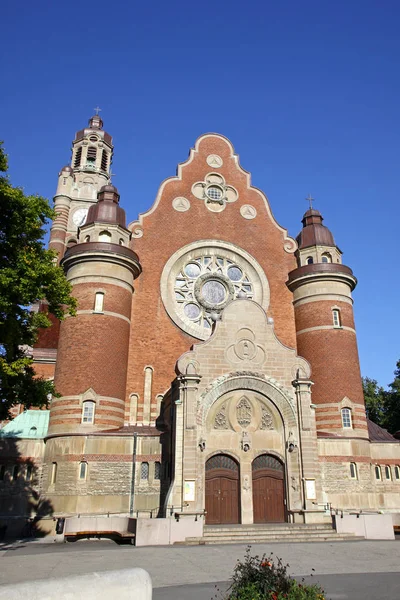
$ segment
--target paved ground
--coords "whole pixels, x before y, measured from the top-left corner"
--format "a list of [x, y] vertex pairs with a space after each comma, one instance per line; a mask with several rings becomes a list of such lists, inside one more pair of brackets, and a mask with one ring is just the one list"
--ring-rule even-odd
[[[151, 575], [154, 588], [154, 600], [210, 600], [215, 594], [215, 582], [228, 582], [237, 559], [243, 557], [246, 547], [242, 545], [155, 547], [137, 548], [130, 546], [122, 546], [106, 541], [84, 541], [67, 544], [21, 543], [0, 546], [0, 584], [59, 577], [90, 572], [136, 567], [146, 568]], [[357, 542], [285, 543], [252, 544], [252, 552], [259, 554], [272, 552], [290, 565], [290, 573], [296, 576], [307, 576], [315, 568], [315, 579], [323, 585], [331, 599], [372, 600], [391, 600], [400, 598], [400, 545], [399, 541], [387, 542], [361, 541]]]

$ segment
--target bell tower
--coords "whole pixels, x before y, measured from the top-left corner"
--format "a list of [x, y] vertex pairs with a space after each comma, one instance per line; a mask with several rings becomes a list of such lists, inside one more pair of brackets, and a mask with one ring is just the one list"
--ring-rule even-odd
[[54, 199], [54, 207], [57, 214], [51, 228], [49, 247], [57, 251], [60, 261], [64, 255], [66, 249], [76, 244], [78, 240], [78, 228], [85, 223], [89, 207], [96, 203], [98, 193], [103, 186], [110, 183], [113, 150], [112, 137], [103, 128], [103, 122], [98, 113], [98, 107], [95, 115], [90, 118], [87, 127], [77, 132], [72, 144], [72, 156], [70, 165], [64, 166], [59, 173], [57, 190]]
[[293, 293], [298, 354], [308, 360], [312, 366], [311, 378], [313, 382], [312, 399], [316, 407], [316, 419], [317, 431], [324, 435], [368, 438], [368, 434], [353, 312], [352, 292], [356, 286], [357, 280], [350, 268], [342, 264], [342, 253], [335, 243], [332, 233], [322, 222], [323, 218], [320, 212], [310, 206], [302, 220], [303, 227], [297, 238], [298, 248], [296, 255], [298, 267], [289, 273], [288, 287]]

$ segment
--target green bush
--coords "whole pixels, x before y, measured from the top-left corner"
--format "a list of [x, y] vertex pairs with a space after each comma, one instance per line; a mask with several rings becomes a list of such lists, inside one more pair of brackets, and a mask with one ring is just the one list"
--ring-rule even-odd
[[287, 574], [288, 565], [284, 565], [280, 558], [273, 559], [272, 554], [268, 557], [264, 554], [261, 558], [257, 555], [251, 557], [251, 547], [249, 546], [246, 551], [243, 561], [238, 561], [235, 567], [230, 587], [224, 600], [325, 600], [324, 591], [317, 585], [308, 585], [298, 582]]

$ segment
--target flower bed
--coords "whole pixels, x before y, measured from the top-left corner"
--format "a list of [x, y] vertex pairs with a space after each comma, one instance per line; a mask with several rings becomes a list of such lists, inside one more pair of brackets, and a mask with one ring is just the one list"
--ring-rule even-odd
[[222, 600], [325, 600], [324, 592], [319, 585], [306, 585], [304, 580], [300, 583], [287, 574], [288, 565], [284, 565], [281, 559], [273, 557], [272, 553], [268, 558], [265, 554], [261, 558], [257, 555], [251, 557], [251, 547], [249, 546], [246, 551], [243, 561], [238, 561], [235, 567], [232, 582], [226, 595], [222, 596]]

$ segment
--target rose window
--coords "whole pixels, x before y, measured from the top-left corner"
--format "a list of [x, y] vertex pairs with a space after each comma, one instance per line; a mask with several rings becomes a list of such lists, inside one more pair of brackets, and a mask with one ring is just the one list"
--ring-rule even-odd
[[252, 299], [254, 295], [253, 285], [244, 269], [228, 258], [216, 255], [198, 256], [187, 261], [175, 278], [174, 285], [174, 292], [177, 312], [181, 314], [184, 319], [189, 319], [193, 324], [206, 330], [210, 330], [215, 313], [219, 313], [231, 300], [238, 297]]

